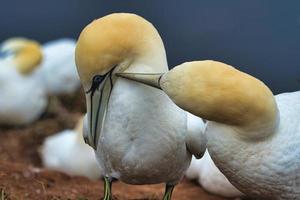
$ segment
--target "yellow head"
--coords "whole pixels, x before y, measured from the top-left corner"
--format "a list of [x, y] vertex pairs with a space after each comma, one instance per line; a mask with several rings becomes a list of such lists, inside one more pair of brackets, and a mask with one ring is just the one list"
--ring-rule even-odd
[[138, 15], [125, 13], [117, 13], [105, 16], [92, 22], [83, 29], [78, 40], [75, 58], [77, 67], [83, 86], [90, 86], [90, 83], [94, 75], [104, 75], [116, 66], [121, 71], [129, 67], [131, 63], [143, 58], [154, 54], [158, 55], [160, 54], [162, 58], [165, 57], [165, 53], [162, 41], [158, 33], [152, 24]]
[[4, 52], [8, 52], [13, 55], [13, 61], [14, 65], [20, 73], [24, 74], [28, 74], [30, 73], [41, 63], [42, 59], [42, 53], [41, 48], [38, 42], [35, 41], [22, 38], [12, 38], [3, 42], [1, 46], [1, 51]]
[[166, 58], [163, 43], [158, 33], [152, 24], [141, 17], [134, 14], [122, 13], [118, 13], [105, 16], [92, 22], [84, 28], [79, 37], [76, 48], [75, 56], [77, 68], [81, 82], [86, 93], [88, 116], [88, 121], [90, 130], [90, 134], [85, 137], [86, 141], [96, 149], [98, 134], [101, 130], [106, 111], [107, 106], [114, 81], [113, 72], [124, 71], [140, 64], [150, 66], [154, 68], [167, 70]]
[[193, 62], [188, 62], [178, 66], [162, 77], [161, 86], [176, 104], [193, 113], [205, 119], [233, 125], [248, 125], [262, 118], [263, 116], [266, 121], [273, 121], [276, 119], [277, 109], [276, 103], [273, 94], [265, 84], [259, 80], [228, 65], [220, 62], [212, 61], [197, 61]]
[[152, 76], [152, 81], [145, 75], [132, 74], [121, 73], [120, 76], [148, 84], [153, 86], [159, 87], [180, 107], [202, 118], [212, 121], [240, 127], [250, 127], [259, 126], [262, 124], [272, 126], [277, 122], [277, 107], [274, 96], [270, 90], [263, 82], [224, 63], [207, 60], [205, 61], [197, 61], [184, 63], [176, 67], [164, 74]]

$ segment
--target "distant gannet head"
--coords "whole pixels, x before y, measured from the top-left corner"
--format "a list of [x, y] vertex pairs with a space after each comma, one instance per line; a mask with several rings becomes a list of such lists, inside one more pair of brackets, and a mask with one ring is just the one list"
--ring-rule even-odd
[[165, 52], [163, 43], [157, 31], [152, 24], [141, 17], [134, 14], [120, 13], [105, 16], [92, 22], [84, 28], [79, 37], [76, 49], [75, 56], [77, 68], [81, 82], [86, 93], [88, 121], [90, 130], [88, 135], [85, 134], [85, 141], [94, 148], [96, 149], [98, 134], [101, 130], [107, 107], [111, 91], [115, 80], [114, 73], [126, 71], [129, 72], [141, 72], [141, 66], [144, 66], [144, 72], [151, 71], [163, 72], [167, 70], [167, 65]]
[[21, 74], [29, 74], [36, 69], [37, 65], [38, 67], [42, 60], [42, 53], [41, 48], [38, 42], [31, 40], [23, 38], [12, 38], [3, 42], [0, 48], [0, 54], [2, 54], [2, 56], [7, 57], [12, 60], [13, 64], [16, 68]]
[[271, 128], [276, 126], [278, 117], [278, 111], [274, 96], [270, 90], [263, 82], [224, 63], [207, 60], [203, 61], [186, 62], [174, 68], [167, 73], [157, 74], [118, 73], [119, 76], [147, 84], [161, 89], [181, 108], [195, 115], [208, 120], [238, 127], [256, 128], [261, 127], [266, 127]]

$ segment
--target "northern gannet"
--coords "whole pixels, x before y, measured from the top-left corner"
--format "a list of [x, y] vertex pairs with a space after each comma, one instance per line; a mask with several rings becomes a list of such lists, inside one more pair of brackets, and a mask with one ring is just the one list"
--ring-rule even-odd
[[85, 127], [83, 129], [83, 123], [84, 119], [82, 116], [78, 121], [78, 122], [74, 130], [65, 130], [61, 132], [46, 138], [40, 150], [40, 154], [43, 162], [43, 165], [47, 168], [59, 171], [66, 173], [70, 175], [78, 175], [87, 177], [91, 179], [97, 179], [101, 177], [102, 171], [99, 166], [95, 157], [95, 153], [91, 147], [84, 143], [83, 136], [83, 131], [87, 131], [86, 122], [84, 123]]
[[220, 170], [230, 181], [235, 186], [242, 192], [248, 196], [261, 199], [284, 200], [300, 199], [300, 92], [285, 93], [274, 96], [270, 90], [263, 82], [224, 63], [213, 61], [196, 61], [182, 64], [164, 74], [147, 75], [137, 74], [118, 74], [120, 76], [146, 83], [162, 89], [178, 106], [187, 111], [208, 121], [205, 132], [208, 141], [207, 148], [213, 160]]
[[32, 75], [42, 59], [42, 54], [40, 49], [40, 45], [36, 42], [31, 40], [20, 38], [12, 38], [2, 43], [0, 50], [0, 125], [22, 125], [30, 123], [36, 120], [44, 111], [47, 105], [47, 98], [43, 88], [39, 83], [38, 85]]
[[137, 84], [131, 81], [113, 76], [115, 72], [141, 72], [162, 73], [168, 70], [164, 45], [157, 31], [152, 24], [141, 17], [133, 14], [120, 13], [108, 15], [92, 22], [82, 31], [78, 40], [75, 55], [77, 68], [81, 82], [86, 93], [87, 110], [89, 131], [85, 136], [86, 142], [94, 148], [101, 167], [104, 171], [105, 189], [104, 200], [111, 199], [111, 181], [115, 178], [130, 184], [145, 184], [166, 183], [165, 200], [170, 199], [174, 187], [182, 177], [190, 162], [191, 154], [201, 157], [205, 150], [205, 140], [201, 132], [188, 134], [187, 129], [187, 117], [186, 112], [177, 107], [163, 92], [142, 84]]

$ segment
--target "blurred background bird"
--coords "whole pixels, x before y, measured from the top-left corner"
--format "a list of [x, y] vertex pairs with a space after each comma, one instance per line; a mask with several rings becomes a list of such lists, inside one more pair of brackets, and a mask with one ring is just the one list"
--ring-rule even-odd
[[49, 42], [41, 46], [38, 42], [24, 38], [11, 38], [1, 43], [0, 51], [0, 80], [2, 84], [0, 86], [1, 97], [0, 101], [1, 105], [0, 112], [0, 124], [7, 125], [21, 125], [28, 124], [38, 119], [46, 109], [48, 104], [48, 97], [52, 97], [50, 102], [57, 102], [55, 96], [62, 95], [68, 95], [72, 94], [79, 89], [80, 83], [75, 64], [74, 54], [76, 41], [71, 39], [61, 39]]
[[44, 167], [54, 170], [60, 171], [71, 175], [84, 176], [93, 180], [99, 179], [102, 175], [102, 171], [98, 164], [96, 160], [95, 153], [91, 147], [84, 143], [83, 136], [83, 131], [88, 131], [87, 127], [83, 127], [84, 122], [84, 116], [80, 117], [74, 130], [64, 130], [60, 132], [50, 136], [45, 139], [42, 146], [40, 150], [40, 154], [43, 162]]
[[43, 61], [40, 66], [36, 71], [35, 75], [39, 83], [44, 85], [45, 91], [49, 96], [66, 95], [73, 93], [79, 89], [80, 83], [78, 75], [76, 70], [75, 59], [75, 50], [76, 42], [74, 39], [66, 38], [54, 40], [43, 44], [42, 49], [43, 57]]
[[11, 38], [6, 40], [2, 42], [0, 47], [1, 57], [1, 63], [1, 67], [14, 68], [21, 74], [25, 76], [31, 74], [39, 65], [42, 61], [43, 56], [40, 44], [36, 41], [19, 37], [21, 38]]
[[42, 61], [42, 55], [41, 48], [38, 42], [22, 38], [13, 38], [3, 42], [0, 48], [0, 91], [1, 95], [0, 102], [0, 125], [21, 125], [28, 124], [38, 119], [45, 109], [47, 105], [47, 96], [41, 84], [38, 84], [33, 77], [34, 72]]

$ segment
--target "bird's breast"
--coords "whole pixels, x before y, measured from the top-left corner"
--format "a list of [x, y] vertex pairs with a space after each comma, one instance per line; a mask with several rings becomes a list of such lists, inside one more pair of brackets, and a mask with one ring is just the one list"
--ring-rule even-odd
[[122, 79], [118, 79], [115, 83], [110, 99], [103, 129], [98, 146], [100, 148], [99, 152], [102, 156], [99, 157], [105, 164], [107, 168], [111, 168], [116, 171], [129, 171], [134, 172], [133, 177], [138, 177], [144, 173], [143, 176], [151, 167], [154, 174], [148, 176], [156, 176], [171, 166], [177, 165], [179, 171], [186, 167], [185, 164], [189, 158], [187, 154], [185, 143], [186, 125], [186, 113], [178, 107], [161, 91], [142, 84], [138, 84], [128, 80]]

